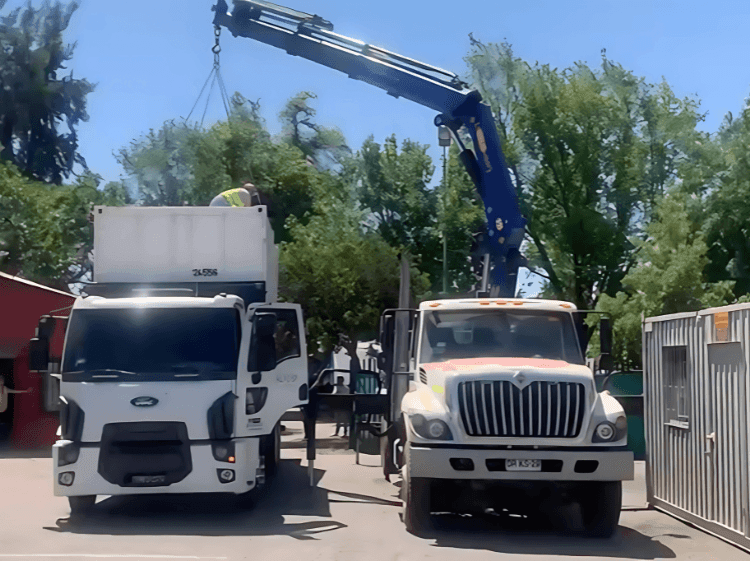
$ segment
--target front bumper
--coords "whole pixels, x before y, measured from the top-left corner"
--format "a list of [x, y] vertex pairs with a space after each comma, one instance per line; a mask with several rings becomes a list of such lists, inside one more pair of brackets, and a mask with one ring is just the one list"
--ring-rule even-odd
[[[410, 477], [422, 478], [453, 479], [552, 481], [621, 481], [634, 479], [634, 457], [632, 451], [622, 450], [598, 450], [594, 447], [568, 451], [559, 449], [551, 450], [540, 449], [532, 450], [473, 448], [463, 448], [446, 446], [432, 447], [407, 443], [405, 455]], [[505, 471], [505, 459], [542, 460], [542, 471]], [[474, 469], [467, 469], [467, 464], [472, 465]]]
[[[55, 496], [160, 494], [169, 493], [188, 493], [221, 492], [239, 494], [253, 489], [256, 484], [256, 470], [260, 467], [259, 450], [259, 440], [255, 438], [234, 439], [236, 461], [232, 463], [217, 461], [213, 456], [211, 446], [208, 442], [191, 443], [189, 447], [191, 466], [189, 473], [179, 481], [166, 485], [121, 486], [107, 481], [99, 471], [100, 447], [96, 445], [84, 445], [80, 451], [76, 462], [62, 466], [57, 465], [62, 449], [68, 441], [58, 441], [52, 448]], [[149, 474], [159, 472], [159, 465], [144, 465], [133, 469], [134, 473]], [[234, 470], [234, 479], [225, 483], [219, 479], [220, 470]], [[60, 484], [60, 473], [73, 472], [73, 483], [69, 485]]]

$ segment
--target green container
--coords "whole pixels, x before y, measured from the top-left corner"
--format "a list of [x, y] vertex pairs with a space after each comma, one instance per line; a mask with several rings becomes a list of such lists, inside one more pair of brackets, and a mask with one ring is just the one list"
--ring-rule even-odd
[[636, 460], [645, 460], [644, 398], [643, 393], [643, 371], [628, 371], [626, 372], [615, 372], [603, 379], [600, 385], [601, 390], [609, 390], [612, 396], [622, 404], [628, 420], [628, 449], [632, 451]]
[[[380, 455], [380, 439], [368, 432], [363, 432], [358, 435], [354, 435], [354, 430], [350, 430], [350, 438], [349, 447], [353, 449], [356, 445], [355, 438], [359, 439], [359, 453], [367, 455]], [[378, 381], [373, 374], [365, 373], [362, 372], [355, 375], [355, 394], [377, 394], [379, 387]], [[367, 415], [354, 415], [352, 422], [352, 427], [363, 417], [367, 417]]]

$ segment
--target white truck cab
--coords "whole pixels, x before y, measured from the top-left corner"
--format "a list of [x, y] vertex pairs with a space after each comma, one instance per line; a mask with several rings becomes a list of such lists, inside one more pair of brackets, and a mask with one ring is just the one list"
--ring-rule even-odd
[[537, 508], [540, 497], [564, 498], [581, 503], [585, 529], [594, 536], [610, 535], [616, 528], [621, 505], [621, 481], [633, 479], [633, 454], [626, 449], [627, 423], [622, 406], [606, 392], [597, 394], [592, 371], [587, 367], [574, 320], [575, 305], [555, 300], [474, 298], [423, 302], [419, 307], [412, 357], [413, 379], [401, 403], [405, 433], [403, 461], [404, 522], [411, 531], [420, 531], [429, 525], [430, 512], [452, 510], [461, 504], [482, 509]]
[[238, 208], [95, 208], [95, 285], [75, 302], [69, 317], [60, 372], [61, 438], [53, 447], [54, 493], [69, 497], [72, 512], [87, 510], [99, 495], [213, 492], [244, 493], [274, 474], [280, 448], [279, 421], [286, 410], [308, 402], [307, 354], [303, 320], [300, 305], [276, 302], [277, 255], [264, 207]]

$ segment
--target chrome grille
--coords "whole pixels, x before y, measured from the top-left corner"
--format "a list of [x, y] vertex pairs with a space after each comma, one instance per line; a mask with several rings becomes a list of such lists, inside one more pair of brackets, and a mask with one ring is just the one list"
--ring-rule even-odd
[[535, 381], [521, 390], [509, 381], [467, 381], [458, 384], [458, 396], [461, 418], [464, 429], [469, 436], [530, 437], [575, 438], [580, 432], [585, 415], [585, 388], [583, 384], [568, 382], [559, 382]]

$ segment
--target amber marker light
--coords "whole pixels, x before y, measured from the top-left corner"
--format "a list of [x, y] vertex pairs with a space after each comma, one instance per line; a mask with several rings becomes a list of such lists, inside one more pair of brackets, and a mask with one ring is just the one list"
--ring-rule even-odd
[[235, 461], [236, 461], [234, 456], [229, 456], [227, 460], [230, 463], [235, 463]]

